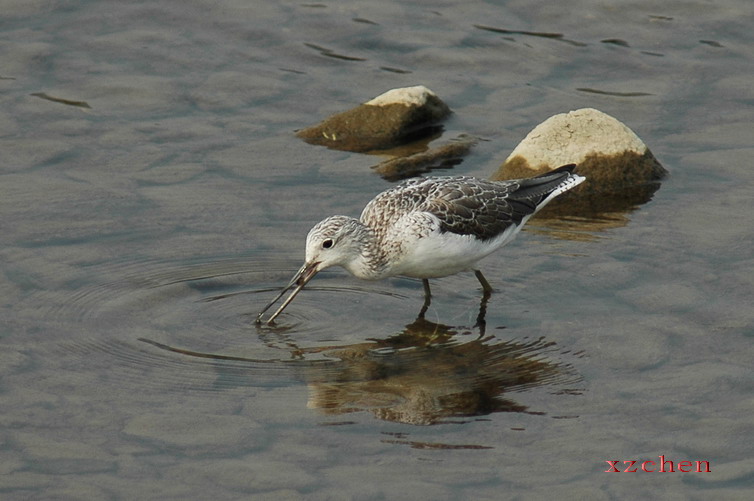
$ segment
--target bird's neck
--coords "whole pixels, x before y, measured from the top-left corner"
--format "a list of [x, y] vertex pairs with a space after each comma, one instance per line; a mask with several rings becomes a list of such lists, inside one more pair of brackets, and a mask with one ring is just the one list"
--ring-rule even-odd
[[370, 226], [359, 222], [357, 239], [360, 243], [358, 255], [349, 263], [345, 267], [350, 273], [358, 278], [368, 280], [376, 280], [384, 277], [387, 270], [387, 260], [377, 234]]

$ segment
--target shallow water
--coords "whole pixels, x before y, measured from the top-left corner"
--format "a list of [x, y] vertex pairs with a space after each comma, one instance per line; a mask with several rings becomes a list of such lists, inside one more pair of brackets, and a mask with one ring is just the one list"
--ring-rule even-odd
[[[348, 3], [161, 2], [5, 2], [0, 29], [0, 194], [2, 273], [0, 493], [4, 499], [483, 499], [551, 497], [554, 488], [565, 499], [677, 498], [682, 499], [746, 499], [753, 484], [751, 371], [754, 273], [751, 163], [753, 116], [750, 2], [571, 2], [567, 8], [551, 2], [352, 2]], [[453, 172], [488, 177], [530, 129], [553, 114], [590, 106], [611, 114], [636, 131], [671, 174], [651, 201], [633, 210], [563, 223], [536, 219], [513, 243], [483, 262], [484, 273], [498, 291], [484, 305], [473, 273], [433, 280], [433, 303], [421, 320], [422, 283], [408, 278], [362, 283], [340, 270], [324, 271], [293, 301], [275, 327], [257, 327], [253, 317], [302, 264], [304, 235], [313, 224], [332, 213], [357, 215], [367, 200], [391, 184], [369, 169], [383, 158], [310, 146], [295, 138], [293, 131], [396, 87], [428, 85], [454, 109], [441, 139], [466, 133], [483, 139]], [[674, 461], [710, 461], [712, 473], [606, 476], [607, 460], [656, 460], [661, 455]]]

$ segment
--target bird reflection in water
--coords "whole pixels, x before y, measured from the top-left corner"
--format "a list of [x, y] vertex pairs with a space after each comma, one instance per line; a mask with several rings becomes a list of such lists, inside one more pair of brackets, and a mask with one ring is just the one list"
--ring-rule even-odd
[[[371, 339], [352, 345], [304, 347], [280, 330], [259, 329], [260, 338], [267, 346], [286, 351], [291, 358], [265, 360], [236, 356], [191, 351], [143, 338], [139, 340], [161, 349], [193, 358], [215, 360], [213, 366], [219, 380], [233, 380], [233, 386], [244, 385], [254, 386], [261, 375], [271, 373], [280, 378], [286, 373], [308, 385], [310, 395], [306, 406], [331, 416], [366, 411], [383, 420], [420, 425], [428, 425], [502, 412], [543, 414], [502, 395], [544, 386], [558, 385], [557, 394], [580, 394], [582, 390], [568, 387], [582, 380], [571, 365], [556, 361], [562, 351], [552, 342], [543, 337], [502, 341], [484, 334], [483, 326], [469, 329], [431, 322], [420, 316], [398, 333], [384, 339]], [[290, 371], [280, 372], [286, 366]]]
[[345, 346], [333, 346], [302, 349], [300, 355], [317, 353], [341, 362], [320, 367], [313, 363], [302, 372], [310, 390], [308, 406], [330, 415], [367, 411], [384, 420], [421, 425], [435, 424], [453, 419], [487, 415], [495, 412], [544, 413], [533, 411], [509, 398], [503, 398], [503, 394], [545, 385], [576, 383], [579, 379], [571, 365], [549, 361], [547, 355], [557, 350], [554, 343], [544, 339], [499, 341], [493, 336], [477, 335], [473, 332], [460, 330], [419, 317], [401, 332], [389, 338]]

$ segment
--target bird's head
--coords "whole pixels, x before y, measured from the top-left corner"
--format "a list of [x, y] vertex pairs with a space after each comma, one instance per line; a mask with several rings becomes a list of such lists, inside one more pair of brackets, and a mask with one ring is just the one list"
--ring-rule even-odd
[[326, 268], [333, 266], [342, 266], [350, 271], [352, 262], [360, 258], [364, 243], [363, 234], [366, 230], [363, 224], [354, 218], [343, 216], [332, 216], [325, 219], [313, 227], [307, 235], [306, 244], [306, 264], [311, 270], [312, 275]]
[[351, 272], [360, 268], [355, 264], [361, 257], [364, 241], [369, 230], [364, 225], [354, 218], [343, 216], [332, 216], [322, 221], [313, 227], [307, 236], [306, 247], [306, 259], [304, 264], [294, 276], [286, 287], [258, 314], [257, 322], [261, 323], [263, 314], [289, 290], [294, 289], [277, 311], [266, 322], [271, 325], [275, 319], [318, 272], [326, 268], [339, 265], [344, 267]]

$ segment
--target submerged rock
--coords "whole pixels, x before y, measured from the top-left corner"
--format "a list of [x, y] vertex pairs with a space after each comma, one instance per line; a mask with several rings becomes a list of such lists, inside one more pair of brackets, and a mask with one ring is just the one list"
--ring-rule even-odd
[[393, 89], [355, 108], [332, 116], [316, 125], [297, 131], [298, 137], [311, 144], [321, 145], [340, 150], [359, 152], [386, 149], [417, 139], [436, 131], [438, 123], [447, 117], [452, 111], [434, 92], [423, 86], [415, 86], [403, 88]]
[[404, 179], [426, 173], [436, 169], [448, 169], [460, 163], [478, 141], [478, 138], [463, 134], [442, 145], [423, 151], [401, 155], [388, 159], [373, 167], [374, 170], [387, 180], [394, 181]]
[[574, 163], [578, 165], [576, 172], [587, 177], [587, 181], [573, 190], [573, 194], [590, 192], [595, 193], [614, 192], [655, 183], [668, 174], [648, 148], [632, 130], [613, 117], [595, 109], [585, 108], [566, 113], [554, 115], [533, 129], [508, 157], [491, 179], [500, 180], [534, 176], [566, 164]]

